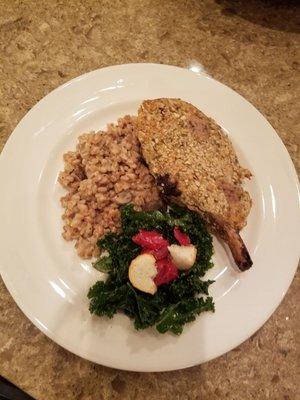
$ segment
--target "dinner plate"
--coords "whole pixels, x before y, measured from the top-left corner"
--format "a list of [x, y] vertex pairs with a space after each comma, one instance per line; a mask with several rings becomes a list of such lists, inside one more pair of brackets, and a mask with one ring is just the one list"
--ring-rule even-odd
[[[22, 119], [7, 142], [0, 159], [0, 179], [1, 185], [0, 208], [1, 234], [0, 247], [1, 275], [12, 296], [25, 315], [43, 332], [57, 343], [72, 352], [91, 361], [115, 368], [139, 371], [158, 371], [179, 369], [201, 363], [221, 355], [240, 344], [261, 327], [279, 305], [291, 282], [297, 266], [300, 234], [298, 180], [287, 151], [271, 125], [251, 104], [234, 91], [206, 75], [171, 66], [151, 64], [129, 64], [110, 67], [87, 73], [64, 84], [46, 96]], [[152, 328], [142, 331], [135, 331], [131, 321], [123, 315], [108, 319], [91, 316], [88, 310], [87, 290], [103, 275], [91, 267], [91, 263], [78, 258], [72, 243], [64, 241], [61, 236], [62, 227], [60, 198], [64, 193], [57, 180], [59, 172], [63, 167], [62, 154], [75, 148], [77, 136], [81, 133], [105, 128], [106, 124], [126, 114], [136, 114], [142, 100], [161, 97], [176, 97], [190, 102], [217, 121], [228, 134], [233, 143], [241, 163], [252, 171], [253, 177], [246, 187], [254, 202], [246, 227], [241, 234], [253, 258], [253, 266], [249, 271], [241, 273], [234, 269], [226, 249], [218, 240], [214, 239], [214, 267], [206, 276], [216, 281], [210, 288], [215, 300], [216, 312], [200, 315], [196, 321], [186, 325], [182, 335], [159, 334]]]

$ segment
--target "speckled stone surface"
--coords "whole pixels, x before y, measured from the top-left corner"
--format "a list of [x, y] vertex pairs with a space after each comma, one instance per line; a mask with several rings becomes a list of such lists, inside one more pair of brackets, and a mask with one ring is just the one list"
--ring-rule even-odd
[[[0, 150], [18, 122], [35, 103], [57, 86], [82, 73], [108, 65], [133, 62], [154, 62], [186, 66], [194, 62], [201, 63], [209, 74], [233, 88], [255, 105], [268, 119], [281, 137], [299, 171], [300, 161], [299, 149], [299, 23], [297, 2], [250, 0], [245, 1], [215, 0], [194, 1], [188, 0], [66, 1], [0, 0]], [[297, 276], [281, 305], [270, 319], [253, 337], [231, 352], [206, 364], [185, 370], [155, 374], [144, 374], [118, 371], [90, 363], [73, 355], [56, 345], [34, 327], [20, 311], [1, 281], [0, 286], [0, 374], [18, 385], [38, 400], [82, 400], [125, 399], [207, 400], [224, 399], [235, 400], [262, 399], [295, 400], [300, 397], [299, 376], [300, 372], [299, 325], [300, 281]]]

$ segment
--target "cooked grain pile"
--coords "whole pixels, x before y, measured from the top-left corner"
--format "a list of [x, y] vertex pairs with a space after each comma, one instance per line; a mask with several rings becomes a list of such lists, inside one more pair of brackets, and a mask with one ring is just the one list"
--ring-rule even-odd
[[133, 203], [137, 209], [147, 210], [157, 208], [160, 204], [159, 194], [154, 181], [148, 169], [143, 163], [139, 144], [136, 132], [136, 118], [127, 116], [118, 120], [117, 125], [108, 125], [107, 132], [87, 133], [79, 137], [76, 151], [65, 153], [64, 158], [65, 166], [59, 177], [59, 182], [69, 192], [60, 200], [65, 211], [62, 217], [64, 222], [63, 236], [67, 241], [74, 240], [78, 255], [83, 258], [89, 258], [98, 254], [96, 243], [107, 231], [117, 231], [120, 226], [120, 206], [126, 203]]

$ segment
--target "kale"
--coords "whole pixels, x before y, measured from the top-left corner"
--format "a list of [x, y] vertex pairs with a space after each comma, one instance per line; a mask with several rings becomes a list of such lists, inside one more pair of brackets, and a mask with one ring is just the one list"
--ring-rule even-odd
[[[194, 320], [199, 313], [206, 311], [214, 311], [214, 306], [212, 298], [208, 296], [208, 288], [213, 281], [201, 279], [208, 269], [212, 267], [211, 257], [213, 253], [212, 238], [208, 232], [204, 223], [199, 215], [191, 211], [176, 205], [168, 206], [167, 211], [157, 211], [141, 212], [134, 210], [133, 205], [126, 205], [121, 209], [122, 233], [109, 233], [96, 243], [101, 251], [107, 251], [109, 255], [98, 259], [93, 265], [96, 269], [109, 274], [105, 282], [99, 281], [90, 288], [88, 294], [90, 301], [90, 312], [100, 316], [112, 317], [117, 312], [122, 312], [132, 319], [136, 329], [144, 329], [150, 326], [155, 326], [158, 332], [163, 333], [169, 331], [175, 334], [181, 334], [183, 327], [186, 323]], [[181, 272], [179, 277], [171, 283], [160, 286], [154, 295], [144, 293], [134, 288], [128, 280], [128, 270], [130, 263], [141, 252], [141, 247], [132, 241], [132, 236], [138, 233], [140, 229], [149, 230], [157, 230], [172, 243], [176, 243], [173, 233], [174, 226], [180, 226], [180, 230], [188, 234], [192, 242], [197, 248], [197, 258], [195, 264], [189, 271]]]
[[99, 281], [91, 287], [88, 293], [88, 298], [91, 299], [90, 306], [89, 308], [91, 313], [94, 313], [100, 316], [106, 316], [110, 318], [120, 309], [124, 307], [127, 301], [127, 285], [125, 284], [118, 286], [111, 284], [108, 282]]
[[[131, 236], [125, 234], [107, 233], [105, 237], [97, 242], [98, 247], [102, 250], [108, 251], [111, 261], [111, 265], [108, 280], [119, 284], [122, 283], [126, 283], [128, 280], [128, 268], [130, 263], [140, 252], [140, 247], [131, 240]], [[97, 265], [101, 258], [95, 263]]]
[[189, 322], [194, 321], [197, 315], [204, 311], [214, 311], [214, 305], [210, 296], [205, 299], [201, 298], [194, 298], [192, 297], [181, 301], [176, 304], [172, 304], [165, 308], [161, 315], [156, 324], [156, 328], [160, 333], [164, 333], [168, 331], [178, 335], [182, 333], [183, 327], [184, 324]]
[[99, 271], [102, 272], [107, 272], [111, 270], [113, 266], [112, 257], [110, 256], [106, 256], [98, 259], [97, 261], [93, 263], [93, 267]]

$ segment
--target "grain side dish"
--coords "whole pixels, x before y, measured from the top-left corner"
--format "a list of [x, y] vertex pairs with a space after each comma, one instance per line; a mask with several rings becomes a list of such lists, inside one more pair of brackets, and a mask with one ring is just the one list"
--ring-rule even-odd
[[120, 227], [120, 206], [126, 203], [132, 203], [139, 210], [149, 210], [158, 208], [161, 204], [157, 187], [148, 169], [143, 163], [136, 131], [136, 118], [127, 116], [118, 120], [116, 125], [112, 124], [108, 125], [106, 132], [87, 133], [81, 135], [78, 139], [78, 143], [75, 151], [71, 151], [64, 154], [64, 169], [59, 176], [59, 181], [68, 193], [60, 200], [64, 210], [63, 217], [63, 236], [65, 240], [70, 241], [75, 240], [75, 245], [78, 255], [83, 258], [90, 258], [99, 254], [96, 242], [108, 231], [116, 232]]

